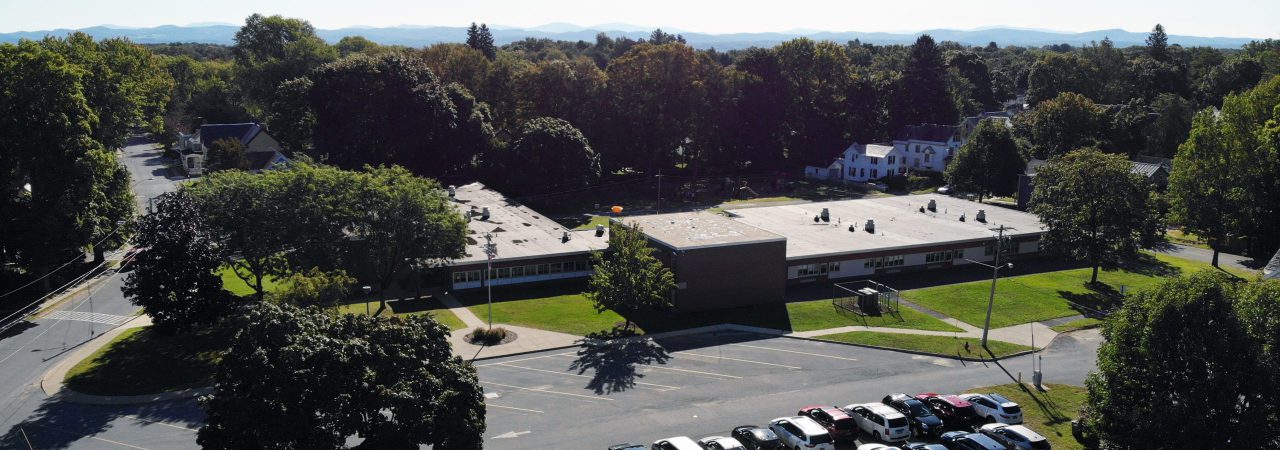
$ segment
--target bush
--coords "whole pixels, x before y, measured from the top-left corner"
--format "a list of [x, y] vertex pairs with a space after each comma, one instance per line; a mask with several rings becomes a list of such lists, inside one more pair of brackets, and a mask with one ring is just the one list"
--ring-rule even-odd
[[342, 270], [326, 272], [314, 267], [307, 271], [295, 273], [284, 279], [281, 290], [272, 294], [271, 300], [292, 304], [298, 306], [331, 306], [339, 304], [347, 300], [350, 294], [350, 288], [358, 281]]
[[882, 178], [879, 181], [885, 184], [890, 191], [902, 191], [907, 189], [908, 185], [908, 181], [907, 177], [900, 175], [894, 175]]
[[465, 337], [469, 343], [488, 346], [501, 344], [510, 341], [509, 338], [514, 338], [514, 333], [500, 327], [488, 328], [481, 327], [474, 330]]

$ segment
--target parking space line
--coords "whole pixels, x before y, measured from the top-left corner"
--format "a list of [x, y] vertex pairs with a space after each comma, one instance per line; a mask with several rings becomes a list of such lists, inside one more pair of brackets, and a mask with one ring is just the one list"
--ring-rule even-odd
[[[703, 375], [722, 379], [726, 378], [731, 379], [741, 379], [742, 377], [738, 376], [692, 370], [660, 366], [661, 365], [645, 365], [642, 367], [658, 370], [665, 370]], [[556, 356], [576, 356], [572, 354], [557, 354]]]
[[519, 411], [536, 413], [540, 414], [544, 413], [543, 411], [528, 409], [507, 406], [491, 404], [486, 404], [486, 407], [491, 407], [498, 408], [515, 410]]
[[605, 401], [614, 401], [614, 399], [610, 398], [592, 396], [554, 391], [543, 389], [523, 387], [503, 384], [489, 381], [481, 380], [481, 382], [497, 386], [543, 393], [554, 394], [576, 397], [584, 398], [592, 400]]
[[554, 354], [550, 355], [546, 355], [524, 358], [506, 361], [494, 362], [482, 364], [475, 364], [474, 367], [483, 367], [519, 362], [540, 359], [548, 358], [557, 356], [559, 355]]
[[198, 430], [190, 428], [163, 422], [152, 420], [144, 419], [135, 415], [125, 415], [124, 417], [130, 418], [139, 421], [173, 428], [193, 432], [198, 432]]
[[[502, 363], [498, 363], [497, 366], [513, 368], [569, 376], [583, 378], [593, 378], [595, 377], [585, 375], [535, 368]], [[678, 387], [652, 383], [640, 382], [637, 381], [633, 384], [640, 385], [649, 386], [657, 390], [663, 391], [676, 390], [681, 389]]]
[[83, 435], [58, 428], [47, 426], [46, 425], [32, 424], [35, 426], [75, 436], [82, 436], [91, 439], [121, 446], [142, 450], [149, 450], [146, 448], [112, 440], [89, 435]]
[[686, 352], [677, 352], [674, 354], [693, 356], [714, 359], [721, 359], [763, 365], [780, 367], [795, 370], [800, 370], [803, 368], [794, 366], [764, 362], [720, 356], [712, 355], [708, 355]]
[[798, 351], [764, 347], [742, 344], [726, 344], [729, 345], [738, 346], [759, 349], [798, 354], [834, 359], [852, 361], [857, 361], [857, 359], [844, 357], [821, 354]]

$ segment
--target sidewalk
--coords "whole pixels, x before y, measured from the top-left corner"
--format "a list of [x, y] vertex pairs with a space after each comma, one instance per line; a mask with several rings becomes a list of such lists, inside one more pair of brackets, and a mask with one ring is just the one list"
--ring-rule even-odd
[[568, 334], [504, 324], [499, 325], [516, 334], [516, 339], [511, 342], [495, 346], [484, 346], [472, 344], [465, 341], [465, 335], [473, 329], [487, 327], [486, 323], [465, 307], [451, 294], [440, 292], [436, 297], [456, 316], [466, 324], [466, 329], [454, 331], [449, 339], [454, 355], [469, 360], [573, 346], [583, 337]]

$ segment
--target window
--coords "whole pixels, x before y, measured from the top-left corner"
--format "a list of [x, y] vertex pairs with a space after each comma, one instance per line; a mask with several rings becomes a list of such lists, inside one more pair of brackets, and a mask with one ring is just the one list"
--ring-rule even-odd
[[879, 162], [879, 158], [875, 157], [870, 157], [870, 164], [875, 165], [877, 165]]
[[867, 169], [863, 168], [861, 170], [861, 176], [864, 177], [866, 176], [866, 170]]
[[840, 269], [840, 262], [836, 261], [838, 262], [834, 262], [828, 263], [828, 268], [829, 272], [838, 272]]
[[817, 264], [809, 264], [807, 265], [802, 265], [797, 267], [797, 276], [799, 277], [814, 276], [818, 275], [819, 268]]
[[477, 270], [472, 271], [467, 271], [467, 281], [470, 282], [481, 281], [481, 271]]
[[920, 165], [920, 160], [919, 158], [915, 158], [914, 161], [914, 167], [917, 167], [917, 169]]
[[556, 273], [561, 273], [562, 271], [562, 264], [560, 263], [551, 263], [549, 266], [549, 273], [555, 274]]
[[872, 169], [871, 172], [871, 177], [874, 178], [878, 178], [878, 169]]
[[939, 252], [926, 253], [926, 263], [931, 263], [953, 261], [951, 260], [963, 258], [963, 249], [959, 249], [955, 250], [950, 250]]
[[463, 272], [453, 272], [453, 281], [455, 284], [458, 283], [466, 282], [467, 274], [464, 270]]
[[996, 246], [994, 243], [988, 243], [984, 245], [984, 256], [990, 256], [994, 254], [995, 254], [995, 250]]
[[523, 277], [525, 271], [523, 266], [519, 266], [517, 267], [512, 267], [510, 270], [510, 277]]
[[857, 172], [857, 168], [851, 168], [853, 167], [849, 168], [849, 176], [853, 177], [856, 176]]
[[887, 164], [891, 165], [895, 163], [896, 156], [891, 156], [888, 156]]
[[904, 257], [901, 255], [897, 255], [893, 256], [888, 256], [877, 258], [873, 258], [867, 259], [864, 263], [864, 268], [885, 268], [898, 267], [904, 265]]
[[511, 273], [510, 268], [498, 268], [497, 271], [497, 276], [496, 278], [500, 279], [511, 278]]
[[924, 161], [927, 163], [930, 162], [932, 153], [925, 153], [924, 157]]

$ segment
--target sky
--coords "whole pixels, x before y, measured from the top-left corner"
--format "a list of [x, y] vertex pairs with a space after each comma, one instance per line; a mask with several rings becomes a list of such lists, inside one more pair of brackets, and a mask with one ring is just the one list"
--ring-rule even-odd
[[608, 23], [622, 23], [708, 33], [754, 32], [803, 30], [911, 32], [939, 28], [964, 30], [997, 26], [1076, 32], [1118, 28], [1130, 31], [1147, 31], [1160, 22], [1170, 34], [1223, 37], [1280, 38], [1280, 0], [923, 0], [625, 0], [415, 0], [208, 0], [186, 1], [160, 0], [0, 0], [0, 32], [77, 28], [106, 24], [133, 27], [203, 23], [243, 23], [243, 18], [254, 12], [304, 18], [320, 29], [365, 26], [423, 25], [428, 26], [461, 26], [476, 22], [524, 28], [557, 22], [587, 26]]

